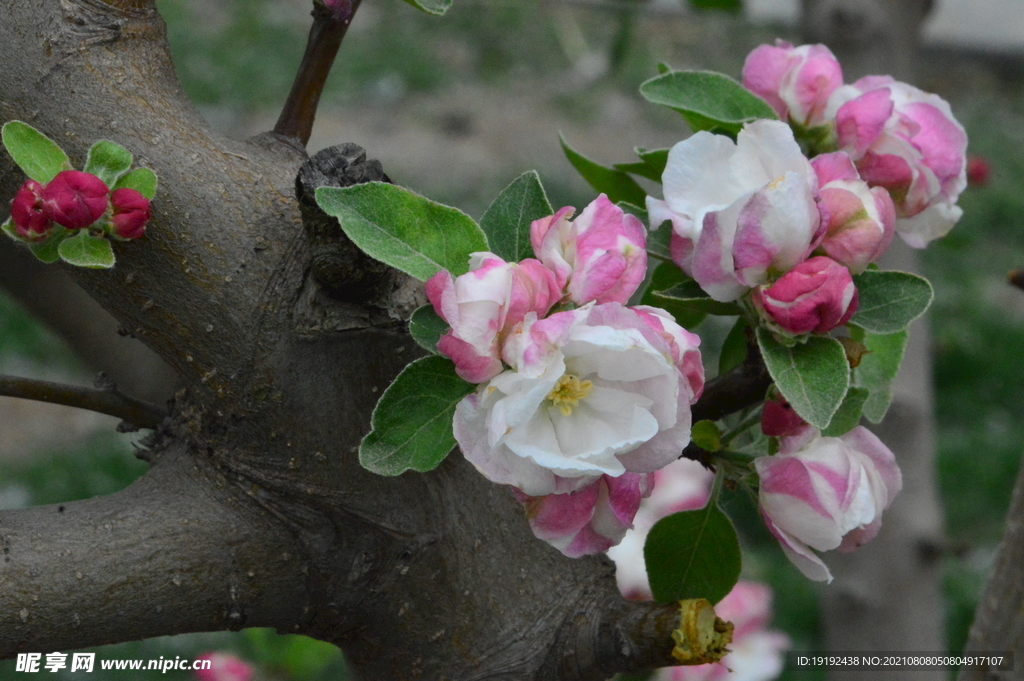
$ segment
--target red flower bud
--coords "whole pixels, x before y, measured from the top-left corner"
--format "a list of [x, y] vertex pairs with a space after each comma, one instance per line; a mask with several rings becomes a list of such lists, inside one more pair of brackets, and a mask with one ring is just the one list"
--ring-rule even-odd
[[761, 420], [761, 429], [764, 434], [771, 437], [779, 437], [795, 435], [807, 426], [806, 422], [799, 416], [783, 396], [779, 395], [768, 399], [765, 402]]
[[114, 211], [111, 219], [112, 227], [111, 233], [118, 238], [127, 240], [141, 237], [145, 231], [145, 226], [150, 216], [150, 205], [148, 200], [136, 190], [128, 188], [115, 189], [111, 194], [110, 201]]
[[846, 323], [856, 311], [858, 303], [858, 294], [848, 269], [825, 256], [817, 256], [804, 261], [785, 274], [770, 286], [760, 286], [752, 290], [751, 299], [755, 307], [775, 330], [792, 335], [811, 333], [823, 334]]
[[104, 182], [92, 174], [68, 169], [57, 174], [43, 190], [44, 208], [49, 218], [69, 229], [80, 229], [90, 226], [103, 215], [107, 208], [107, 195], [109, 190]]
[[43, 186], [35, 180], [27, 180], [18, 191], [11, 204], [11, 216], [17, 233], [27, 241], [39, 241], [46, 237], [52, 226], [52, 222], [45, 212], [43, 205]]
[[967, 164], [967, 177], [969, 185], [982, 186], [988, 183], [991, 173], [991, 167], [988, 161], [984, 157], [978, 156], [969, 156]]

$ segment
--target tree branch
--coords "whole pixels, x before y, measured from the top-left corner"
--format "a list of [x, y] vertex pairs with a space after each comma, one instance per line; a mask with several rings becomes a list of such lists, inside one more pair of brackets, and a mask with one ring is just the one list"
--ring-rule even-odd
[[274, 133], [298, 140], [303, 147], [307, 144], [311, 134], [320, 97], [338, 50], [361, 0], [335, 0], [335, 4], [346, 6], [339, 11], [333, 11], [320, 2], [314, 2], [313, 20], [304, 54], [291, 90], [274, 129]]
[[0, 395], [28, 399], [73, 407], [98, 412], [119, 418], [141, 428], [155, 429], [167, 415], [165, 411], [154, 405], [123, 395], [114, 388], [108, 389], [96, 389], [70, 385], [47, 381], [0, 374]]

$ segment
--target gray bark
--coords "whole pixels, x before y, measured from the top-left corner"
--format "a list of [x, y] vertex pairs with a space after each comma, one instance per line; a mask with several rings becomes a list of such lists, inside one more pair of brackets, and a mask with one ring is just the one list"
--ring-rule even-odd
[[[926, 319], [912, 325], [903, 365], [895, 383], [893, 406], [883, 422], [872, 430], [893, 450], [903, 473], [904, 488], [886, 514], [882, 531], [869, 550], [829, 558], [836, 580], [822, 591], [826, 647], [833, 651], [943, 651], [945, 647], [941, 585], [942, 520], [935, 475], [935, 450], [931, 350]], [[803, 30], [808, 41], [827, 43], [842, 64], [846, 83], [871, 74], [890, 74], [899, 79], [913, 83], [920, 27], [931, 6], [930, 0], [803, 0]], [[887, 269], [918, 271], [916, 254], [896, 239], [880, 265]], [[830, 681], [855, 681], [864, 673], [830, 669]], [[904, 671], [872, 671], [873, 680], [896, 681], [905, 677]], [[914, 678], [944, 680], [944, 672], [916, 672]]]
[[[152, 456], [153, 468], [129, 489], [102, 499], [0, 513], [0, 658], [24, 651], [64, 649], [180, 632], [260, 626], [317, 637], [340, 645], [362, 679], [603, 679], [613, 673], [666, 666], [677, 620], [675, 606], [626, 602], [618, 595], [607, 558], [569, 560], [533, 537], [508, 489], [488, 483], [458, 455], [430, 474], [383, 478], [362, 470], [354, 455], [376, 397], [415, 352], [401, 319], [419, 299], [403, 279], [385, 276], [360, 299], [329, 297], [309, 276], [312, 253], [293, 193], [296, 173], [306, 158], [303, 151], [272, 135], [238, 142], [213, 133], [185, 98], [171, 65], [162, 21], [149, 0], [1, 0], [0, 10], [0, 120], [23, 119], [57, 140], [78, 165], [95, 139], [116, 139], [159, 174], [161, 184], [145, 239], [115, 246], [119, 264], [112, 270], [68, 272], [91, 297], [174, 371], [181, 387]], [[23, 178], [7, 157], [0, 158], [0, 195], [11, 197]]]

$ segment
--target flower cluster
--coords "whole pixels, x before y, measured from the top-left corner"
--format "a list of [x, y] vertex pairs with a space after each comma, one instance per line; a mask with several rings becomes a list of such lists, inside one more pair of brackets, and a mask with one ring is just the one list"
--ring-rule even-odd
[[690, 439], [690, 407], [704, 389], [698, 337], [679, 326], [668, 313], [654, 307], [625, 305], [646, 273], [646, 233], [641, 223], [601, 195], [572, 222], [572, 207], [533, 222], [530, 237], [535, 257], [511, 264], [490, 253], [475, 253], [468, 273], [455, 278], [443, 270], [427, 281], [427, 294], [435, 310], [451, 327], [438, 344], [438, 351], [452, 360], [460, 377], [480, 386], [457, 405], [452, 429], [465, 457], [493, 482], [513, 485], [536, 535], [573, 557], [600, 552], [617, 543], [631, 525], [640, 501], [652, 489], [654, 472], [677, 458]]
[[72, 231], [95, 228], [116, 239], [129, 240], [141, 237], [150, 216], [149, 200], [135, 189], [124, 187], [111, 191], [100, 178], [92, 174], [75, 170], [63, 170], [45, 185], [30, 179], [23, 184], [11, 202], [11, 217], [15, 232], [24, 242], [33, 243], [45, 241], [59, 228]]

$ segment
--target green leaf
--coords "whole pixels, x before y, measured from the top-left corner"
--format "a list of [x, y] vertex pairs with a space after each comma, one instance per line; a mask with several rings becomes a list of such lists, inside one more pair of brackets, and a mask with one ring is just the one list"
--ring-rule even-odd
[[739, 365], [746, 359], [748, 351], [747, 329], [749, 325], [744, 317], [740, 317], [733, 326], [723, 342], [719, 357], [719, 375], [724, 375]]
[[5, 124], [2, 129], [2, 142], [12, 158], [28, 177], [43, 184], [50, 182], [56, 174], [71, 167], [68, 157], [58, 145], [33, 127], [23, 122], [15, 120]]
[[0, 227], [0, 229], [12, 239], [19, 243], [23, 243], [23, 240], [17, 232], [12, 218], [8, 218]]
[[563, 136], [559, 137], [564, 153], [573, 166], [595, 191], [606, 194], [612, 203], [623, 201], [637, 205], [645, 205], [647, 193], [627, 173], [600, 165], [588, 159], [569, 147]]
[[853, 278], [859, 294], [859, 303], [858, 308], [851, 321], [870, 332], [878, 334], [891, 334], [902, 330], [926, 311], [933, 297], [933, 290], [930, 283], [924, 278], [909, 273], [894, 271], [866, 270]]
[[757, 339], [766, 366], [775, 384], [789, 403], [804, 420], [820, 429], [825, 429], [840, 406], [849, 387], [850, 377], [849, 365], [842, 345], [834, 339], [822, 336], [812, 336], [804, 343], [788, 347], [777, 341], [769, 331], [762, 327], [757, 330]]
[[683, 274], [684, 280], [664, 290], [654, 290], [653, 295], [656, 300], [672, 301], [693, 310], [715, 315], [728, 316], [739, 315], [741, 311], [738, 305], [734, 303], [725, 303], [714, 300], [704, 291], [696, 281]]
[[837, 437], [846, 434], [860, 423], [864, 404], [869, 396], [869, 391], [863, 388], [851, 387], [844, 398], [842, 403], [829, 424], [822, 432], [822, 436]]
[[[671, 237], [673, 230], [671, 222], [667, 220], [660, 225], [649, 229], [647, 237], [647, 249], [648, 253], [665, 261], [672, 261], [670, 246]], [[643, 222], [648, 223], [649, 219]]]
[[691, 440], [697, 446], [707, 451], [712, 452], [718, 451], [722, 448], [721, 435], [721, 431], [713, 421], [705, 419], [694, 423], [691, 428]]
[[725, 11], [735, 13], [742, 11], [743, 5], [742, 0], [688, 0], [693, 8], [700, 10], [710, 10]]
[[706, 312], [689, 305], [685, 302], [680, 303], [672, 299], [656, 296], [657, 291], [670, 288], [689, 278], [678, 266], [671, 262], [661, 262], [654, 269], [647, 289], [641, 298], [640, 303], [661, 308], [669, 312], [683, 328], [692, 328], [701, 322], [706, 316]]
[[451, 6], [453, 0], [404, 0], [410, 5], [429, 14], [439, 16], [444, 14]]
[[863, 415], [874, 423], [879, 423], [887, 411], [893, 395], [892, 383], [896, 376], [902, 360], [909, 333], [905, 329], [896, 333], [883, 335], [866, 334], [861, 342], [868, 348], [869, 353], [862, 356], [860, 364], [853, 372], [853, 385], [867, 390], [869, 395], [863, 406]]
[[740, 549], [736, 532], [730, 520], [718, 507], [714, 501], [710, 501], [704, 509], [673, 514], [658, 521], [650, 531], [644, 547], [644, 555], [650, 584], [655, 600], [664, 602], [695, 598], [704, 598], [715, 604], [729, 593], [738, 581], [741, 565]]
[[133, 160], [132, 154], [124, 147], [111, 141], [101, 140], [92, 145], [88, 153], [84, 172], [93, 174], [98, 177], [110, 188], [114, 187], [120, 177], [126, 174], [130, 168]]
[[121, 177], [111, 189], [129, 188], [134, 189], [151, 201], [157, 192], [158, 181], [156, 173], [148, 168], [142, 167], [129, 172]]
[[480, 226], [487, 238], [491, 251], [508, 262], [516, 262], [526, 258], [534, 257], [530, 239], [531, 223], [535, 220], [549, 216], [554, 213], [536, 171], [531, 170], [523, 174], [502, 191], [481, 218]]
[[47, 264], [52, 264], [60, 259], [59, 247], [66, 238], [66, 232], [55, 234], [43, 242], [33, 243], [28, 244], [29, 250], [41, 261]]
[[409, 320], [409, 332], [416, 343], [433, 354], [438, 354], [437, 344], [440, 338], [449, 328], [448, 323], [435, 312], [431, 304], [427, 304], [414, 311]]
[[661, 183], [668, 156], [669, 149], [662, 149], [649, 151], [637, 148], [636, 153], [641, 158], [640, 162], [613, 165], [614, 169], [641, 176], [656, 182]]
[[742, 127], [744, 123], [759, 119], [777, 119], [775, 112], [767, 103], [724, 74], [706, 71], [674, 71], [657, 76], [641, 84], [640, 92], [649, 102], [673, 109], [681, 114], [695, 131], [704, 130], [727, 133], [734, 137]]
[[445, 358], [430, 356], [415, 361], [406, 367], [382, 395], [371, 417], [372, 430], [361, 442], [358, 459], [364, 468], [380, 475], [396, 476], [410, 469], [422, 472], [433, 470], [457, 444], [451, 431], [456, 404], [477, 387], [457, 377], [452, 361]]
[[89, 268], [111, 268], [115, 263], [115, 257], [110, 243], [106, 238], [93, 236], [86, 230], [79, 230], [78, 234], [69, 237], [60, 242], [57, 250], [62, 260], [72, 265]]
[[467, 273], [470, 253], [488, 250], [487, 239], [478, 225], [462, 211], [429, 200], [404, 188], [382, 182], [370, 182], [345, 188], [327, 187], [317, 188], [315, 197], [322, 210], [338, 219], [342, 230], [365, 253], [424, 282], [440, 270], [448, 270], [455, 276]]

